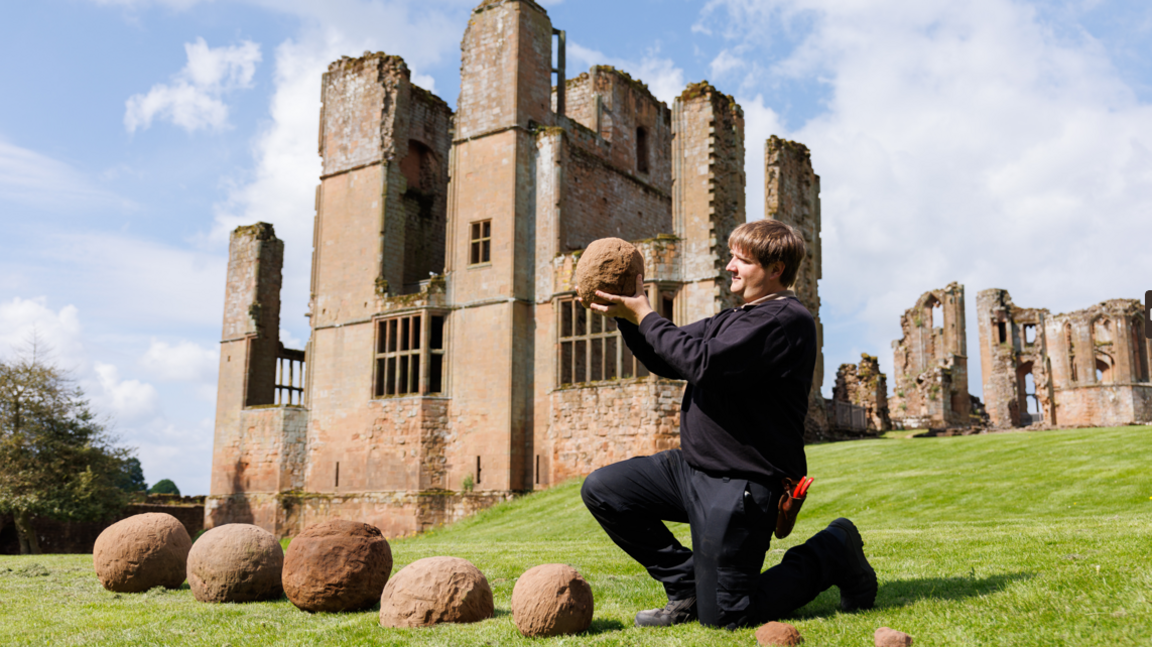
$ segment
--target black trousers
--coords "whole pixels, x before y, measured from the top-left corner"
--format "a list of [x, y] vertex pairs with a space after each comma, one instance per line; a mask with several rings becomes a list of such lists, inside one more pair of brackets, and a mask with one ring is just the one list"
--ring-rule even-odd
[[[843, 544], [830, 533], [821, 531], [804, 543], [788, 550], [779, 564], [761, 573], [775, 524], [776, 507], [783, 485], [766, 485], [742, 479], [710, 476], [689, 466], [678, 449], [634, 458], [596, 470], [585, 479], [581, 494], [589, 510], [616, 544], [647, 569], [648, 573], [663, 584], [671, 601], [695, 596], [701, 624], [731, 628], [754, 625], [787, 616], [830, 587], [845, 558]], [[693, 549], [684, 547], [662, 522], [667, 521], [690, 523]]]

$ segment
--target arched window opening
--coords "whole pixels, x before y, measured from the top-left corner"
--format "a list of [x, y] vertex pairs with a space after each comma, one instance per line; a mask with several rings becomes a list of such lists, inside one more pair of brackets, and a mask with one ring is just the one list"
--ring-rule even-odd
[[639, 126], [636, 130], [636, 164], [637, 172], [647, 174], [649, 171], [649, 157], [648, 134], [646, 128]]
[[1111, 383], [1113, 380], [1112, 363], [1111, 358], [1106, 355], [1097, 355], [1095, 364], [1096, 368], [1096, 377], [1097, 383]]

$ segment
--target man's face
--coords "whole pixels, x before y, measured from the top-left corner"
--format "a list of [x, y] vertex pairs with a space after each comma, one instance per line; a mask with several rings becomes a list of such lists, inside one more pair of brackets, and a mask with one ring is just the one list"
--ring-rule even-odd
[[777, 267], [780, 263], [774, 263], [772, 268], [765, 268], [755, 259], [738, 248], [730, 248], [731, 258], [725, 269], [732, 273], [731, 293], [741, 297], [745, 302], [754, 300], [774, 291], [770, 286], [773, 279], [778, 278], [780, 273]]
[[725, 269], [732, 273], [731, 292], [739, 296], [743, 297], [748, 289], [752, 287], [752, 293], [757, 292], [759, 287], [764, 284], [767, 272], [757, 261], [738, 248], [730, 248], [731, 258]]

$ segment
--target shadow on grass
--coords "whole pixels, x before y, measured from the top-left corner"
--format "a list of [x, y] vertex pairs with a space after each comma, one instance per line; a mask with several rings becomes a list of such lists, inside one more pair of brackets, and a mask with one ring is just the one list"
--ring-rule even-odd
[[989, 595], [1003, 590], [1013, 582], [1031, 579], [1036, 574], [1029, 572], [1000, 574], [979, 578], [969, 576], [951, 577], [925, 578], [884, 582], [879, 587], [876, 606], [881, 608], [906, 606], [925, 599], [948, 600], [956, 600]]
[[[876, 600], [876, 609], [897, 608], [914, 604], [923, 600], [944, 600], [953, 601], [990, 595], [1004, 590], [1013, 582], [1031, 579], [1036, 575], [1030, 572], [1021, 572], [978, 578], [968, 576], [925, 578], [882, 582], [879, 587]], [[808, 618], [827, 617], [840, 613], [838, 589], [834, 587], [822, 593], [814, 600], [793, 614], [794, 618]]]
[[585, 633], [589, 635], [623, 630], [625, 626], [622, 622], [612, 619], [594, 619], [589, 628]]

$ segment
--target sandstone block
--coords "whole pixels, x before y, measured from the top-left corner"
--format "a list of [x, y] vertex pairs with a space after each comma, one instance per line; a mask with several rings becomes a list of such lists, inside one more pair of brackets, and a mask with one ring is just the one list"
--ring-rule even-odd
[[797, 629], [791, 624], [776, 622], [768, 622], [757, 629], [755, 634], [758, 644], [762, 646], [790, 646], [799, 645], [804, 642], [802, 637]]
[[389, 544], [377, 527], [365, 523], [336, 519], [310, 526], [292, 540], [285, 555], [283, 571], [283, 588], [289, 600], [300, 609], [312, 612], [330, 612], [364, 610], [375, 604], [388, 581], [392, 568], [392, 557]]
[[380, 599], [380, 624], [385, 627], [424, 627], [442, 623], [467, 623], [480, 621], [492, 617], [494, 610], [493, 596], [486, 578], [473, 564], [461, 558], [438, 556], [418, 560], [403, 568], [386, 586]]
[[551, 636], [580, 633], [587, 630], [592, 621], [594, 608], [592, 589], [573, 567], [563, 564], [543, 564], [528, 570], [518, 579], [512, 594], [511, 607], [515, 624], [524, 636]]
[[164, 513], [146, 513], [133, 516], [111, 525], [100, 534], [95, 543], [93, 553], [94, 568], [101, 583], [107, 590], [118, 592], [142, 592], [157, 586], [176, 589], [184, 582], [188, 555], [192, 541], [184, 527], [174, 516]]
[[596, 290], [619, 295], [631, 295], [635, 293], [636, 277], [644, 272], [644, 258], [632, 243], [616, 238], [601, 238], [589, 244], [579, 259], [574, 275], [577, 292], [585, 307], [594, 302], [599, 302], [595, 295]]
[[910, 647], [913, 643], [913, 638], [908, 634], [886, 627], [881, 627], [874, 633], [874, 643], [876, 647]]
[[251, 524], [227, 524], [210, 529], [201, 536], [192, 547], [188, 557], [187, 578], [194, 597], [201, 602], [247, 602], [278, 598], [283, 592], [281, 578], [285, 554], [278, 541], [271, 533]]

